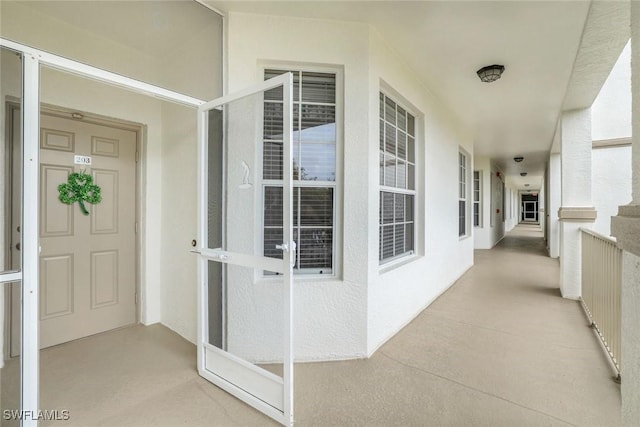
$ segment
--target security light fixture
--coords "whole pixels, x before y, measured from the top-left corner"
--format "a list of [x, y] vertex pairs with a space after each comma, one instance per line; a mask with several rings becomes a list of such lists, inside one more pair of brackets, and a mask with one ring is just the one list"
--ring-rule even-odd
[[519, 174], [523, 177], [527, 176], [527, 172], [522, 172]]
[[514, 161], [518, 163], [523, 161], [524, 159], [525, 158], [521, 156], [517, 156], [513, 158]]
[[493, 64], [495, 65], [486, 66], [478, 70], [477, 74], [482, 82], [489, 83], [493, 82], [499, 79], [506, 68], [502, 65]]

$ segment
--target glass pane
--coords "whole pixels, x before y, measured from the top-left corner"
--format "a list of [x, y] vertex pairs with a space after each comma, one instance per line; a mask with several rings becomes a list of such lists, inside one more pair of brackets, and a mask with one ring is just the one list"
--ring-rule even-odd
[[394, 221], [397, 223], [398, 222], [404, 222], [405, 220], [405, 195], [403, 194], [395, 194], [395, 217]]
[[414, 137], [415, 137], [415, 121], [414, 117], [410, 114], [407, 114], [407, 128], [408, 134]]
[[20, 251], [21, 239], [22, 171], [22, 153], [23, 149], [21, 125], [22, 69], [22, 60], [20, 55], [13, 51], [4, 48], [0, 49], [0, 86], [2, 90], [3, 98], [0, 102], [5, 103], [5, 117], [0, 118], [7, 128], [3, 133], [0, 146], [0, 207], [0, 272], [21, 270], [22, 251]]
[[[0, 395], [0, 412], [3, 416], [0, 420], [0, 426], [21, 426], [18, 414], [21, 407], [21, 373], [20, 338], [22, 318], [21, 311], [21, 282], [12, 283], [0, 283], [0, 302], [5, 307], [10, 307], [10, 312], [5, 314], [0, 321], [2, 327], [2, 340], [0, 344]], [[9, 345], [8, 349], [3, 349], [5, 342]], [[9, 324], [5, 326], [5, 320], [9, 320]]]
[[396, 153], [396, 128], [386, 123], [385, 130], [385, 152], [395, 155]]
[[300, 164], [301, 166], [299, 170], [300, 179], [311, 181], [328, 181], [332, 182], [336, 180], [335, 168], [336, 160], [336, 148], [334, 144], [327, 144], [301, 143]]
[[403, 189], [407, 188], [407, 166], [405, 162], [401, 160], [397, 160], [397, 179], [396, 186]]
[[300, 189], [301, 198], [300, 202], [300, 226], [316, 226], [331, 227], [333, 223], [333, 189], [329, 188], [322, 188], [304, 187]]
[[[278, 87], [265, 92], [264, 99], [267, 100], [277, 100], [282, 101], [282, 87]], [[294, 85], [293, 92], [294, 97], [294, 101], [299, 101], [299, 90], [300, 72], [293, 72]], [[265, 80], [275, 77], [290, 71], [282, 70], [265, 70]]]
[[381, 152], [379, 156], [379, 183], [380, 185], [384, 185], [384, 154]]
[[407, 158], [407, 135], [403, 132], [399, 131], [397, 137], [397, 156], [401, 159], [406, 160]]
[[459, 236], [462, 236], [466, 234], [466, 202], [464, 201], [459, 201]]
[[389, 192], [382, 192], [382, 223], [387, 224], [392, 223], [394, 219], [394, 194]]
[[409, 162], [414, 163], [415, 163], [415, 145], [414, 141], [415, 141], [413, 137], [408, 137], [407, 142], [407, 158]]
[[379, 115], [381, 119], [384, 119], [384, 95], [381, 93], [379, 93]]
[[386, 226], [382, 226], [382, 259], [386, 259], [390, 258], [394, 256], [394, 225], [388, 225]]
[[404, 231], [405, 233], [405, 228], [404, 224], [398, 224], [400, 225], [395, 225], [395, 255], [400, 255], [404, 253], [405, 252], [404, 248], [405, 238]]
[[385, 186], [396, 187], [396, 161], [395, 157], [389, 155], [385, 155]]
[[334, 104], [336, 99], [336, 82], [335, 75], [323, 73], [302, 72], [303, 87], [302, 88], [302, 102], [309, 102]]
[[204, 100], [209, 100], [221, 95], [222, 83], [222, 16], [193, 1], [148, 1], [132, 2], [106, 1], [56, 1], [2, 2], [0, 3], [2, 20], [1, 36], [5, 38], [109, 71], [159, 86]]
[[414, 227], [413, 223], [409, 223], [405, 225], [405, 251], [410, 252], [408, 251], [413, 251], [415, 250], [414, 243]]
[[397, 109], [397, 125], [400, 130], [405, 131], [406, 131], [407, 122], [406, 117], [406, 111], [402, 108], [398, 106]]
[[385, 104], [385, 120], [391, 124], [395, 125], [396, 123], [396, 104], [391, 99], [387, 98], [386, 97]]
[[410, 164], [407, 165], [408, 170], [407, 175], [408, 173], [408, 181], [407, 188], [411, 190], [415, 190], [415, 169], [414, 165]]
[[412, 195], [406, 195], [406, 221], [413, 221], [414, 219], [414, 196]]

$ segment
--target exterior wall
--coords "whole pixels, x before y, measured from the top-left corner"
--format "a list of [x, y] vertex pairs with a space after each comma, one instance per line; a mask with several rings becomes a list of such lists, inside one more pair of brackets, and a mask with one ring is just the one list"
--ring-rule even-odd
[[549, 255], [552, 258], [558, 258], [560, 253], [560, 230], [558, 212], [561, 205], [561, 177], [562, 173], [561, 166], [561, 157], [560, 153], [551, 153], [548, 167], [549, 193], [549, 205], [548, 209], [549, 229], [548, 245]]
[[[508, 219], [509, 211], [508, 196], [501, 194], [501, 187], [502, 179], [497, 175], [504, 176], [501, 171], [489, 158], [483, 157], [476, 157], [474, 160], [474, 170], [478, 170], [482, 171], [482, 227], [476, 227], [474, 233], [474, 249], [491, 249], [504, 237], [507, 223], [515, 218], [517, 224], [517, 212], [514, 214], [512, 219]], [[505, 184], [505, 193], [509, 194], [512, 189]], [[503, 206], [502, 197], [506, 197], [505, 202], [505, 208], [503, 213]], [[509, 226], [514, 225], [509, 222]]]
[[[228, 63], [228, 91], [232, 92], [262, 80], [262, 66], [305, 66], [337, 67], [344, 75], [344, 93], [337, 96], [343, 100], [343, 167], [340, 166], [343, 207], [337, 210], [338, 221], [342, 222], [342, 243], [338, 263], [343, 266], [333, 279], [308, 279], [297, 277], [295, 288], [295, 353], [299, 360], [366, 357], [400, 329], [449, 286], [473, 263], [473, 237], [459, 240], [457, 230], [457, 159], [459, 146], [472, 154], [472, 141], [452, 116], [368, 26], [356, 23], [231, 13], [227, 19]], [[378, 93], [382, 86], [406, 101], [417, 112], [417, 133], [425, 137], [417, 139], [417, 201], [418, 227], [417, 255], [409, 261], [380, 268], [378, 260], [379, 189], [378, 118]], [[304, 39], [291, 35], [305, 33]]]
[[[196, 259], [189, 251], [191, 241], [196, 235], [196, 110], [177, 106], [152, 98], [46, 69], [43, 73], [41, 97], [43, 102], [68, 108], [139, 123], [145, 125], [145, 142], [141, 152], [142, 164], [141, 226], [142, 242], [140, 265], [141, 287], [140, 303], [141, 321], [146, 324], [161, 322], [192, 342], [196, 340]], [[212, 23], [203, 33], [175, 52], [166, 52], [165, 58], [151, 57], [145, 53], [114, 42], [40, 13], [32, 8], [16, 2], [2, 2], [2, 36], [32, 46], [100, 67], [197, 96], [214, 97], [221, 94], [221, 18], [212, 13]], [[216, 38], [201, 36], [218, 34], [219, 46], [215, 42]], [[3, 92], [1, 101], [3, 112], [5, 96]], [[218, 57], [218, 63], [212, 63], [209, 59]], [[208, 55], [200, 54], [206, 46]], [[185, 70], [200, 70], [195, 73]], [[4, 114], [1, 121], [4, 127]]]
[[[369, 148], [369, 182], [368, 235], [370, 240], [368, 246], [368, 332], [367, 353], [371, 354], [388, 339], [396, 333], [460, 277], [473, 263], [473, 225], [471, 216], [473, 164], [473, 142], [470, 136], [450, 112], [421, 83], [418, 76], [406, 67], [375, 31], [371, 31], [370, 47], [371, 57], [369, 73], [369, 138], [366, 142]], [[378, 111], [378, 94], [381, 82], [390, 87], [422, 114], [419, 120], [418, 132], [425, 137], [416, 142], [418, 149], [418, 218], [423, 219], [423, 223], [418, 225], [418, 257], [404, 264], [380, 268], [378, 260], [378, 179], [378, 134], [379, 130]], [[467, 199], [468, 237], [458, 238], [458, 157], [459, 147], [468, 153]]]
[[[338, 93], [338, 100], [344, 99], [342, 138], [344, 142], [342, 155], [344, 168], [337, 167], [338, 177], [345, 183], [342, 195], [343, 209], [337, 209], [337, 222], [343, 222], [343, 244], [340, 248], [342, 267], [334, 279], [310, 279], [297, 276], [295, 286], [295, 355], [300, 360], [354, 358], [366, 356], [367, 342], [366, 334], [367, 312], [368, 253], [366, 248], [372, 245], [377, 249], [377, 243], [370, 240], [379, 233], [370, 234], [366, 223], [371, 203], [377, 203], [377, 198], [370, 201], [369, 188], [370, 165], [362, 160], [370, 157], [369, 147], [373, 144], [369, 127], [369, 31], [366, 25], [351, 23], [236, 13], [229, 13], [227, 20], [228, 93], [233, 92], [263, 80], [262, 68], [266, 66], [294, 67], [316, 65], [326, 67], [335, 67], [344, 74], [344, 94]], [[272, 317], [279, 316], [276, 305], [264, 308], [273, 310]]]

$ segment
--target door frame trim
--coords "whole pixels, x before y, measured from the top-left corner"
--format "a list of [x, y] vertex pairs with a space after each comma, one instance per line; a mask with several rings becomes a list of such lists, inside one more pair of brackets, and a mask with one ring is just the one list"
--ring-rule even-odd
[[[143, 293], [141, 260], [143, 259], [144, 247], [142, 220], [142, 214], [146, 192], [146, 187], [143, 172], [146, 168], [146, 156], [140, 153], [146, 153], [146, 125], [135, 122], [62, 106], [45, 103], [40, 103], [40, 113], [59, 118], [70, 119], [75, 112], [83, 115], [82, 122], [123, 130], [135, 132], [135, 181], [135, 221], [138, 225], [134, 240], [135, 264], [134, 268], [135, 308], [135, 318], [136, 324], [140, 323], [142, 318], [141, 304]], [[5, 356], [9, 356], [12, 336], [11, 329], [11, 300], [9, 299], [5, 306], [5, 329], [10, 328], [5, 333]], [[20, 110], [20, 99], [8, 95], [5, 100], [5, 113], [7, 122], [13, 113]], [[6, 171], [11, 181], [13, 177], [12, 172], [14, 165], [11, 156]], [[5, 142], [5, 147], [13, 152], [13, 138], [8, 138]], [[13, 137], [13, 123], [7, 123], [6, 134]], [[8, 231], [11, 232], [12, 219], [7, 226]], [[8, 242], [12, 241], [10, 233], [6, 237]], [[9, 211], [8, 218], [14, 218]], [[5, 197], [13, 197], [12, 192]], [[10, 255], [7, 255], [9, 261]]]

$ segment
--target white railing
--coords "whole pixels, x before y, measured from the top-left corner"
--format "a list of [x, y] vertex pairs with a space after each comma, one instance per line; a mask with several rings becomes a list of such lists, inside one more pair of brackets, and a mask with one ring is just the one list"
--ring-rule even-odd
[[583, 306], [591, 320], [591, 325], [597, 332], [619, 375], [621, 359], [621, 274], [622, 250], [617, 247], [615, 239], [598, 234], [591, 230], [582, 228], [582, 300]]

